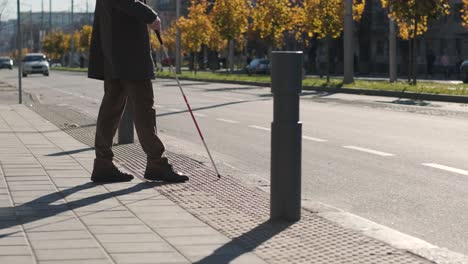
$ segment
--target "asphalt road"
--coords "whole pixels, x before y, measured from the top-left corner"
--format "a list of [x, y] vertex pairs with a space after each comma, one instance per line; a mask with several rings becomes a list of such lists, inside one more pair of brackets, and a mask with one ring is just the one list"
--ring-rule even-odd
[[[342, 209], [442, 247], [468, 255], [468, 106], [456, 104], [424, 102], [422, 106], [415, 106], [413, 101], [404, 101], [397, 105], [392, 98], [369, 97], [350, 95], [318, 95], [311, 93], [303, 96], [301, 102], [301, 119], [303, 123], [303, 198], [323, 203]], [[194, 82], [184, 82], [184, 87], [221, 172], [267, 188], [269, 177], [270, 139], [269, 129], [272, 118], [272, 98], [268, 88]], [[207, 158], [175, 82], [171, 80], [157, 80], [155, 86], [158, 128], [169, 149], [184, 153], [205, 162]], [[97, 81], [86, 79], [84, 74], [52, 72], [50, 77], [32, 76], [24, 80], [25, 91], [38, 95], [43, 103], [64, 105], [96, 117], [103, 91], [102, 84]], [[0, 80], [15, 83], [16, 71], [0, 71]]]

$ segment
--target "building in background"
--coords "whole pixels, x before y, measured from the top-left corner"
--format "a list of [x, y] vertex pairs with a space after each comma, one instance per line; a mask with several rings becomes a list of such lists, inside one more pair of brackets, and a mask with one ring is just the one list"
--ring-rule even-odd
[[[435, 72], [442, 72], [441, 56], [446, 55], [449, 59], [449, 65], [452, 77], [455, 77], [460, 60], [468, 60], [468, 30], [461, 25], [461, 15], [460, 11], [462, 7], [461, 0], [451, 0], [451, 11], [450, 15], [430, 23], [428, 32], [417, 38], [417, 62], [419, 74], [426, 74], [427, 56], [431, 50], [435, 56], [434, 68]], [[380, 75], [388, 73], [389, 50], [389, 22], [386, 11], [382, 8], [380, 0], [368, 0], [366, 4], [366, 8], [361, 22], [357, 24], [355, 38], [355, 59], [357, 59], [355, 71], [359, 74], [368, 75]], [[399, 74], [404, 75], [408, 72], [409, 56], [409, 41], [398, 39], [397, 55]], [[340, 65], [337, 73], [342, 73], [342, 54], [343, 46], [342, 41], [340, 38], [335, 45], [337, 60]]]
[[[162, 25], [163, 29], [164, 29], [168, 28], [171, 24], [172, 22], [176, 21], [177, 18], [176, 13], [176, 0], [147, 0], [148, 4], [156, 10], [162, 21]], [[181, 4], [181, 15], [183, 16], [187, 14], [187, 10], [189, 5], [189, 1], [185, 0], [180, 0]]]
[[[80, 28], [84, 25], [92, 25], [94, 18], [93, 13], [82, 12], [73, 14], [73, 23], [71, 20], [71, 12], [54, 12], [50, 13], [46, 12], [21, 12], [21, 19], [23, 43], [23, 47], [27, 48], [32, 51], [37, 52], [41, 50], [41, 40], [49, 31], [58, 30], [69, 32]], [[17, 20], [13, 19], [3, 22], [2, 23], [0, 34], [0, 53], [4, 54], [10, 52], [16, 48], [16, 28]]]

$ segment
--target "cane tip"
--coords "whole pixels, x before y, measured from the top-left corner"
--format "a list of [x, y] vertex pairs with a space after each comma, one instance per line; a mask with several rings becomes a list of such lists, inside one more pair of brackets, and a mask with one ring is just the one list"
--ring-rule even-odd
[[220, 178], [221, 180], [221, 175], [220, 174], [217, 175], [219, 180]]

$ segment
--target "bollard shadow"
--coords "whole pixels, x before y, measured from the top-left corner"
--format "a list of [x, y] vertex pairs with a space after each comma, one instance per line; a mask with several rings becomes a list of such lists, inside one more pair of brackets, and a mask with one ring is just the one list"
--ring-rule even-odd
[[430, 103], [422, 100], [406, 99], [396, 99], [398, 100], [390, 101], [391, 102], [378, 101], [376, 102], [383, 103], [389, 103], [401, 105], [416, 106], [429, 106], [432, 104]]
[[[210, 83], [205, 82], [195, 83], [184, 83], [186, 82], [180, 84], [185, 87], [188, 86], [200, 86], [212, 84]], [[177, 84], [164, 84], [163, 87], [179, 87], [179, 85]]]
[[245, 254], [253, 251], [259, 246], [285, 230], [295, 223], [287, 222], [274, 222], [267, 220], [253, 229], [239, 236], [234, 238], [229, 242], [216, 249], [212, 254], [198, 261], [194, 262], [196, 264], [210, 264], [208, 263], [226, 264], [230, 263], [239, 257]]
[[[147, 182], [142, 182], [128, 188], [116, 191], [108, 192], [64, 203], [56, 203], [59, 201], [73, 194], [99, 187], [102, 185], [89, 182], [78, 186], [48, 194], [15, 207], [8, 207], [0, 208], [0, 230], [11, 228], [16, 226], [30, 223], [57, 215], [61, 213], [101, 202], [108, 199], [135, 193], [148, 189], [170, 184], [171, 183]], [[22, 231], [18, 231], [5, 234], [0, 234], [0, 239], [6, 237], [13, 235]]]
[[[204, 110], [216, 108], [232, 105], [242, 104], [245, 103], [256, 102], [260, 101], [264, 101], [267, 99], [256, 99], [254, 100], [243, 100], [214, 105], [202, 107], [194, 108], [191, 110], [194, 112], [202, 110]], [[186, 113], [190, 111], [186, 110], [181, 110], [183, 111], [178, 111], [161, 114], [157, 114], [156, 116], [159, 117], [168, 116], [182, 113]]]
[[254, 90], [258, 90], [265, 89], [265, 87], [259, 86], [257, 87], [233, 87], [221, 88], [209, 89], [205, 89], [206, 92], [220, 92], [237, 91], [243, 91]]

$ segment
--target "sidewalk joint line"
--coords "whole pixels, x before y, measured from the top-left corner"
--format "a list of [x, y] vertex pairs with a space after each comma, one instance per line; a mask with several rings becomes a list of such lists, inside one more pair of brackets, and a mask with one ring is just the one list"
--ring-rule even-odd
[[[22, 223], [21, 218], [17, 213], [16, 208], [12, 195], [10, 187], [6, 178], [6, 174], [4, 172], [3, 165], [0, 160], [0, 175], [2, 175], [3, 180], [5, 184], [6, 189], [8, 193], [9, 199], [14, 211], [15, 215], [16, 222], [21, 229], [22, 233], [24, 234], [24, 238], [26, 242], [31, 253], [31, 256], [35, 264], [39, 263], [39, 261], [36, 253], [33, 247], [30, 239]], [[10, 128], [11, 130], [11, 127], [5, 122]], [[16, 133], [15, 136], [16, 138]]]
[[[62, 200], [66, 201], [67, 206], [69, 210], [74, 216], [76, 220], [80, 222], [80, 223], [91, 237], [94, 239], [101, 250], [107, 257], [112, 263], [117, 264], [117, 262], [110, 254], [103, 245], [91, 231], [87, 225], [83, 221], [74, 210], [68, 207], [68, 201], [56, 184], [42, 163], [38, 159], [34, 153], [32, 153], [30, 149], [26, 145], [24, 146], [33, 158], [37, 160], [41, 169], [43, 170], [56, 191], [61, 194]], [[44, 138], [58, 148], [64, 150], [59, 147], [40, 131], [28, 120], [15, 111], [18, 115], [22, 117], [27, 124], [34, 130]], [[18, 137], [16, 132], [14, 132], [10, 125], [6, 123], [14, 133], [18, 140], [23, 144], [25, 143]], [[63, 130], [62, 133], [66, 133]], [[77, 161], [73, 158], [75, 162]], [[31, 111], [33, 110], [28, 109]]]

